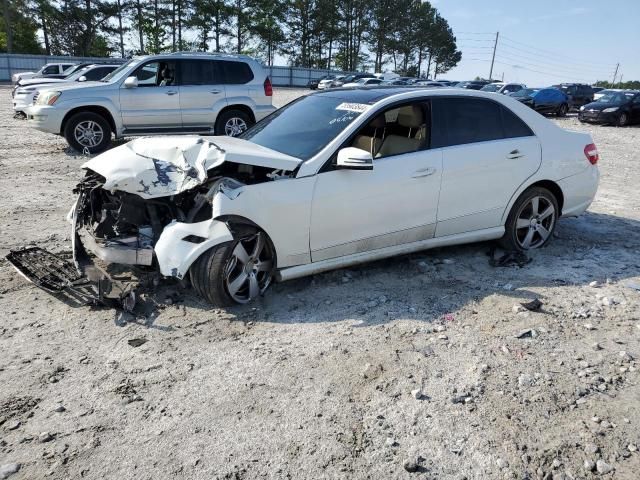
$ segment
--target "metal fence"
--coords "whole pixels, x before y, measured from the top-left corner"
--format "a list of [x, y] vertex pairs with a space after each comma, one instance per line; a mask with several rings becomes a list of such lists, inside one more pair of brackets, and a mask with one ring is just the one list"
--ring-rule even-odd
[[116, 64], [122, 63], [126, 60], [119, 58], [78, 57], [65, 56], [29, 55], [15, 54], [0, 54], [0, 82], [6, 82], [10, 81], [13, 74], [21, 72], [38, 70], [47, 63], [61, 63], [100, 62], [112, 62]]
[[[104, 58], [36, 55], [8, 54], [0, 54], [0, 82], [6, 82], [11, 81], [12, 74], [28, 71], [38, 71], [45, 63], [78, 62], [107, 62], [121, 63], [126, 60], [119, 58]], [[264, 68], [270, 76], [273, 86], [305, 87], [311, 79], [319, 79], [328, 74], [338, 75], [349, 73], [333, 70], [322, 70], [284, 66], [273, 66]]]
[[274, 86], [303, 87], [307, 85], [310, 80], [320, 79], [328, 74], [337, 75], [346, 75], [351, 72], [345, 72], [333, 70], [322, 70], [296, 67], [282, 66], [272, 66], [270, 67], [265, 67], [269, 75]]

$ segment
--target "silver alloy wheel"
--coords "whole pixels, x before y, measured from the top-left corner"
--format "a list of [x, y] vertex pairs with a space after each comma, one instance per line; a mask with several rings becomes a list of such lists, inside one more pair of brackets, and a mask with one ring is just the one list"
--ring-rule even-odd
[[84, 147], [94, 147], [100, 144], [104, 137], [104, 132], [102, 127], [96, 122], [92, 120], [85, 120], [77, 124], [74, 130], [74, 137], [77, 142]]
[[226, 123], [224, 128], [225, 132], [225, 135], [234, 137], [239, 135], [245, 131], [248, 127], [246, 123], [242, 118], [238, 117], [233, 117], [228, 119]]
[[519, 246], [525, 250], [538, 248], [544, 244], [551, 234], [555, 225], [556, 219], [556, 212], [553, 203], [548, 199], [542, 196], [535, 196], [522, 206], [517, 216], [515, 236]]
[[249, 302], [265, 291], [271, 282], [273, 266], [273, 255], [271, 247], [267, 244], [264, 232], [260, 232], [252, 236], [238, 241], [225, 267], [224, 275], [226, 289], [234, 301], [245, 304]]

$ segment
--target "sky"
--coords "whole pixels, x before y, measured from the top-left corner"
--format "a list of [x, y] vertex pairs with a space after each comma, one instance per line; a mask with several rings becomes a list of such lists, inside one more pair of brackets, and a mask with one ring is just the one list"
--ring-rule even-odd
[[462, 59], [458, 66], [439, 78], [465, 81], [479, 76], [489, 78], [492, 52], [497, 31], [499, 33], [493, 77], [512, 82], [524, 83], [531, 87], [542, 86], [563, 82], [577, 82], [592, 83], [598, 80], [613, 80], [616, 64], [620, 64], [616, 80], [640, 80], [640, 0], [617, 0], [608, 2], [600, 0], [462, 0], [430, 0], [442, 16], [447, 19], [456, 36]]

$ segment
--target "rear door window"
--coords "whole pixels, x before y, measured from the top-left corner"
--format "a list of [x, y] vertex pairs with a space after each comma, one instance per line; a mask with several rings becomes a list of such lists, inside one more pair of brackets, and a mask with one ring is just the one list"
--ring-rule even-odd
[[248, 64], [244, 62], [237, 61], [217, 60], [223, 73], [224, 83], [229, 84], [245, 84], [253, 80], [254, 76], [252, 71]]
[[216, 62], [209, 60], [199, 60], [182, 60], [180, 65], [181, 77], [181, 85], [213, 85], [222, 83], [218, 70]]
[[511, 111], [495, 102], [487, 100], [474, 98], [437, 98], [432, 101], [433, 108], [432, 148], [460, 145], [533, 135], [533, 133], [525, 123]]

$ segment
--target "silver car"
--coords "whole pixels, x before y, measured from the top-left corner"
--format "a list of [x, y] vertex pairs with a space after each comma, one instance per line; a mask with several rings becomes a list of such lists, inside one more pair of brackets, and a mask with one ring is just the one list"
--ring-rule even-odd
[[112, 135], [116, 137], [161, 134], [208, 134], [237, 136], [250, 126], [275, 110], [272, 104], [272, 85], [265, 71], [256, 60], [243, 55], [207, 54], [181, 52], [140, 57], [132, 59], [98, 82], [60, 86], [43, 89], [26, 112], [30, 125], [39, 130], [64, 136], [71, 147], [79, 151], [100, 152], [110, 145]]

